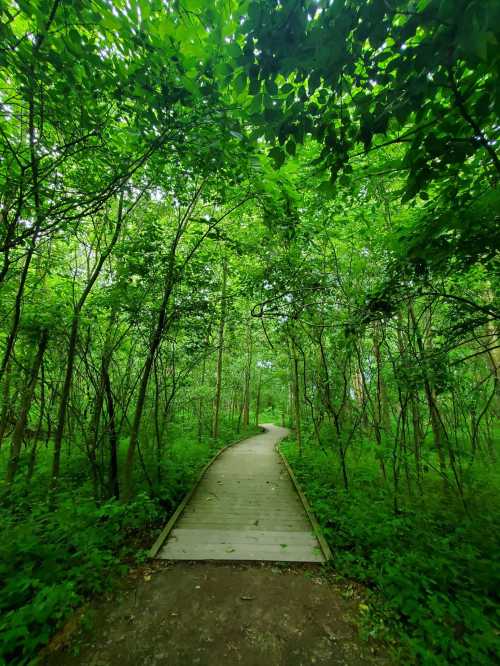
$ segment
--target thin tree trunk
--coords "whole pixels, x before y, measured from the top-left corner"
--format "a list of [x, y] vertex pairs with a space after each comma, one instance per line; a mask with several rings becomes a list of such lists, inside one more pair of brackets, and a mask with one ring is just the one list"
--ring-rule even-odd
[[50, 494], [53, 495], [56, 491], [59, 478], [61, 451], [71, 387], [75, 360], [80, 316], [87, 298], [100, 273], [105, 262], [109, 256], [119, 237], [123, 220], [123, 191], [119, 199], [117, 220], [115, 230], [111, 240], [105, 251], [101, 255], [97, 264], [94, 268], [88, 281], [74, 309], [69, 341], [65, 374], [64, 382], [61, 396], [54, 442], [54, 448], [50, 486]]
[[[435, 392], [429, 380], [427, 373], [424, 371], [424, 390], [429, 410], [434, 440], [434, 444], [438, 454], [439, 465], [441, 474], [446, 486], [446, 462], [443, 444], [443, 429]], [[420, 362], [425, 361], [425, 350], [422, 338], [416, 319], [412, 304], [410, 303], [409, 308], [409, 312], [416, 338], [417, 344], [420, 354]]]
[[111, 312], [105, 336], [104, 347], [101, 358], [101, 362], [98, 385], [94, 400], [94, 410], [91, 425], [87, 439], [87, 449], [92, 468], [95, 498], [97, 502], [100, 498], [104, 484], [98, 461], [97, 452], [99, 440], [99, 434], [106, 388], [106, 382], [112, 358], [112, 336], [116, 321], [115, 313]]
[[299, 363], [295, 343], [292, 337], [290, 341], [291, 363], [292, 367], [292, 385], [293, 405], [296, 437], [300, 455], [302, 455], [302, 439], [301, 420], [300, 397], [300, 383], [298, 363]]
[[259, 425], [260, 411], [261, 395], [262, 373], [262, 369], [259, 370], [257, 389], [256, 396], [255, 419], [255, 425], [257, 426]]
[[413, 436], [414, 448], [414, 455], [417, 479], [417, 483], [421, 491], [422, 475], [421, 452], [424, 437], [418, 400], [418, 392], [413, 390], [410, 396], [410, 402], [412, 417]]
[[20, 278], [19, 284], [15, 300], [14, 309], [14, 313], [11, 325], [0, 367], [0, 383], [2, 379], [9, 363], [16, 339], [20, 321], [23, 295], [31, 261], [34, 253], [34, 240], [26, 255]]
[[202, 365], [200, 391], [200, 395], [198, 403], [197, 428], [197, 439], [199, 443], [201, 443], [203, 434], [204, 402], [203, 393], [205, 384], [206, 372], [206, 353], [203, 357]]
[[252, 333], [250, 325], [248, 325], [247, 357], [246, 361], [245, 370], [244, 393], [243, 423], [243, 427], [248, 427], [250, 419], [250, 389], [251, 377], [252, 355], [253, 348]]
[[2, 393], [2, 407], [0, 415], [0, 450], [9, 424], [10, 406], [10, 396], [11, 374], [11, 363], [9, 362], [6, 369]]
[[110, 451], [109, 462], [109, 489], [110, 495], [118, 499], [120, 495], [119, 487], [118, 468], [118, 435], [116, 426], [115, 409], [109, 373], [109, 364], [104, 369], [104, 383], [106, 395], [108, 416], [108, 423], [107, 427], [108, 433]]
[[376, 362], [377, 374], [377, 398], [376, 407], [374, 410], [374, 421], [376, 442], [378, 447], [379, 457], [379, 462], [383, 478], [386, 479], [386, 472], [384, 458], [384, 441], [389, 439], [390, 433], [390, 423], [388, 410], [386, 389], [382, 373], [382, 362], [380, 344], [380, 325], [376, 322], [373, 338], [373, 349]]
[[37, 351], [31, 371], [30, 376], [21, 399], [21, 404], [19, 416], [13, 434], [11, 444], [11, 454], [5, 479], [7, 484], [11, 484], [16, 476], [21, 448], [28, 417], [34, 394], [39, 371], [48, 341], [48, 330], [42, 330], [40, 337]]
[[163, 297], [159, 312], [155, 329], [151, 338], [148, 352], [145, 364], [142, 373], [133, 420], [130, 433], [124, 472], [124, 488], [122, 497], [124, 501], [129, 501], [132, 495], [133, 490], [132, 485], [133, 465], [135, 454], [138, 444], [140, 426], [145, 403], [147, 388], [154, 361], [167, 325], [167, 310], [173, 288], [174, 280], [174, 271], [175, 251], [172, 247], [170, 261], [166, 276]]
[[36, 459], [38, 444], [42, 431], [43, 419], [45, 411], [45, 381], [44, 364], [42, 359], [40, 371], [41, 376], [40, 383], [40, 411], [36, 431], [34, 436], [31, 450], [29, 460], [26, 478], [28, 483], [30, 482], [33, 476], [35, 468]]
[[224, 332], [226, 319], [227, 305], [226, 301], [227, 291], [227, 277], [228, 269], [226, 256], [224, 255], [222, 261], [222, 278], [221, 301], [221, 315], [219, 324], [218, 339], [218, 348], [216, 372], [216, 386], [213, 407], [212, 434], [212, 438], [217, 438], [219, 434], [219, 424], [222, 386], [223, 361], [224, 347]]
[[[500, 337], [494, 322], [490, 320], [486, 325], [486, 332], [489, 337], [487, 342], [487, 346], [493, 348], [486, 355], [486, 361], [494, 382], [494, 389], [492, 401], [492, 411], [496, 418], [500, 417], [500, 349], [498, 345]], [[494, 298], [492, 290], [488, 287], [487, 292], [488, 297], [492, 302]]]
[[[29, 106], [28, 123], [30, 158], [33, 186], [35, 217], [35, 226], [33, 236], [28, 249], [22, 269], [14, 306], [14, 314], [4, 353], [0, 367], [0, 382], [3, 376], [10, 359], [15, 343], [21, 316], [22, 300], [29, 269], [35, 250], [38, 235], [41, 225], [41, 205], [39, 185], [39, 159], [36, 146], [35, 107], [34, 91], [38, 83], [34, 66], [31, 65], [29, 95]], [[38, 35], [35, 39], [33, 50], [37, 50]]]

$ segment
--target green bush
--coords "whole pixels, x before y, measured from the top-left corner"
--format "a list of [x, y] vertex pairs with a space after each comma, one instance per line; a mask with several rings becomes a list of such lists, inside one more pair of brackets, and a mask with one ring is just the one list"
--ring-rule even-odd
[[[169, 434], [169, 444], [162, 462], [160, 482], [155, 476], [154, 456], [146, 453], [144, 461], [148, 475], [153, 484], [153, 494], [139, 465], [135, 475], [137, 494], [133, 501], [126, 504], [111, 499], [97, 506], [93, 498], [86, 459], [76, 450], [65, 462], [55, 509], [50, 511], [47, 501], [50, 460], [49, 453], [41, 452], [35, 476], [29, 486], [20, 476], [0, 501], [0, 664], [28, 664], [73, 609], [89, 596], [108, 589], [117, 576], [124, 574], [131, 563], [144, 561], [145, 547], [153, 543], [155, 535], [167, 520], [190, 487], [201, 469], [221, 446], [237, 437], [229, 427], [221, 428], [221, 438], [199, 443], [192, 432], [181, 431], [174, 426]], [[122, 441], [121, 454], [126, 451]]]
[[111, 500], [97, 508], [91, 500], [60, 498], [57, 511], [49, 511], [44, 503], [20, 522], [13, 520], [8, 511], [3, 511], [1, 517], [3, 527], [0, 539], [0, 578], [3, 582], [0, 588], [0, 656], [6, 663], [24, 663], [45, 643], [63, 618], [88, 594], [104, 591], [113, 577], [127, 570], [122, 561], [130, 554], [129, 538], [135, 531], [142, 530], [158, 521], [159, 511], [157, 503], [141, 493], [131, 504], [125, 506]]
[[396, 635], [417, 662], [429, 666], [448, 664], [491, 665], [499, 651], [500, 607], [498, 603], [500, 536], [491, 504], [482, 504], [478, 496], [468, 517], [449, 499], [443, 503], [436, 485], [433, 496], [427, 488], [425, 504], [411, 497], [398, 514], [394, 513], [392, 494], [382, 485], [377, 466], [351, 462], [351, 487], [348, 493], [339, 486], [336, 473], [337, 463], [333, 455], [308, 445], [301, 457], [293, 443], [286, 442], [283, 449], [302, 484], [321, 525], [333, 554], [333, 565], [341, 574], [362, 582], [375, 591], [366, 620], [367, 631], [374, 635]]

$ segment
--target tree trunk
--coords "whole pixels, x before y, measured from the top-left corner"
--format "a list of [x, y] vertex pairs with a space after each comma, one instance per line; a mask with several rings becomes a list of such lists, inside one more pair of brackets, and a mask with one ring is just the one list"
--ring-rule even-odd
[[410, 402], [412, 418], [414, 455], [417, 479], [417, 484], [421, 490], [422, 475], [421, 452], [424, 437], [424, 433], [422, 427], [418, 398], [418, 391], [413, 391], [410, 396]]
[[7, 469], [6, 478], [6, 484], [12, 484], [18, 469], [19, 457], [28, 417], [34, 394], [39, 371], [48, 341], [48, 331], [42, 330], [39, 341], [37, 352], [34, 360], [29, 379], [26, 385], [22, 396], [19, 416], [13, 433], [11, 445], [11, 454]]
[[0, 381], [1, 381], [9, 363], [16, 339], [21, 315], [22, 300], [26, 281], [30, 264], [33, 256], [35, 247], [33, 241], [26, 255], [24, 264], [22, 269], [14, 306], [14, 314], [1, 363], [0, 368]]
[[41, 436], [45, 409], [45, 381], [44, 364], [42, 359], [40, 371], [41, 375], [40, 384], [41, 388], [40, 403], [40, 410], [38, 422], [30, 453], [30, 454], [26, 478], [28, 483], [30, 482], [33, 476], [35, 467], [38, 443]]
[[108, 416], [108, 423], [107, 427], [108, 433], [110, 451], [109, 466], [109, 494], [119, 500], [120, 494], [119, 489], [118, 466], [118, 435], [116, 425], [114, 402], [109, 375], [109, 365], [106, 365], [104, 375], [104, 383], [106, 395]]
[[154, 361], [167, 325], [167, 311], [174, 284], [175, 252], [176, 245], [172, 245], [169, 265], [165, 279], [163, 296], [156, 325], [152, 335], [146, 360], [142, 373], [133, 420], [130, 433], [124, 472], [124, 485], [122, 497], [123, 501], [129, 501], [133, 492], [132, 482], [135, 453], [138, 445], [140, 426], [145, 403], [147, 388]]
[[375, 435], [380, 455], [379, 460], [383, 478], [386, 479], [386, 474], [384, 458], [384, 439], [388, 439], [390, 435], [390, 420], [385, 383], [382, 374], [382, 361], [380, 343], [381, 343], [380, 334], [380, 325], [376, 322], [373, 338], [373, 350], [376, 361], [377, 375], [377, 399], [374, 411], [374, 417]]
[[292, 386], [293, 406], [295, 426], [295, 431], [300, 455], [302, 455], [302, 441], [301, 420], [300, 397], [300, 381], [298, 364], [299, 362], [295, 342], [292, 337], [290, 341], [290, 350], [292, 370]]
[[206, 355], [203, 356], [202, 367], [200, 385], [200, 395], [198, 403], [197, 426], [197, 439], [199, 443], [201, 443], [203, 434], [204, 402], [203, 393], [205, 384], [206, 372]]
[[243, 420], [243, 426], [248, 427], [250, 419], [250, 393], [251, 373], [253, 344], [251, 327], [249, 323], [248, 327], [247, 350], [247, 356], [245, 368], [244, 393]]
[[59, 409], [54, 444], [54, 449], [50, 487], [51, 496], [56, 492], [59, 476], [61, 451], [72, 380], [76, 351], [80, 315], [89, 294], [99, 275], [106, 260], [109, 256], [119, 237], [123, 220], [123, 192], [119, 200], [116, 226], [111, 240], [106, 249], [101, 255], [91, 274], [86, 286], [81, 295], [75, 307], [73, 315], [69, 341], [65, 375]]
[[[446, 462], [443, 443], [443, 428], [436, 395], [428, 377], [427, 372], [424, 372], [424, 390], [429, 411], [434, 440], [434, 444], [438, 455], [439, 465], [441, 474], [446, 483]], [[415, 334], [420, 356], [420, 363], [425, 362], [425, 349], [421, 333], [418, 326], [412, 304], [409, 304], [409, 312]]]
[[219, 324], [218, 339], [218, 350], [216, 372], [216, 387], [213, 408], [212, 433], [212, 438], [217, 438], [219, 434], [219, 423], [222, 385], [223, 360], [224, 346], [224, 335], [227, 307], [226, 299], [227, 291], [227, 275], [228, 269], [226, 256], [224, 255], [222, 261], [222, 267], [223, 271], [222, 276], [221, 303], [221, 315]]
[[11, 363], [9, 362], [6, 368], [2, 393], [2, 406], [0, 416], [0, 451], [1, 449], [3, 440], [9, 424], [10, 408], [10, 396], [11, 374]]
[[259, 370], [257, 389], [256, 396], [255, 419], [255, 425], [258, 426], [259, 424], [260, 411], [261, 395], [262, 373], [262, 369]]
[[[492, 411], [496, 418], [500, 417], [500, 349], [498, 345], [500, 337], [496, 325], [491, 320], [486, 323], [486, 332], [489, 337], [487, 341], [486, 345], [493, 348], [486, 355], [486, 361], [494, 382], [494, 389], [492, 401]], [[487, 297], [493, 302], [494, 295], [490, 287], [487, 290]]]

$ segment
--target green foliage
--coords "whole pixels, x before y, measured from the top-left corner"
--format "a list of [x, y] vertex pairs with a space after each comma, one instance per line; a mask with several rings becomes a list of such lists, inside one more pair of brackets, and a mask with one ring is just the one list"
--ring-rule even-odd
[[85, 460], [80, 456], [74, 457], [65, 472], [55, 511], [50, 509], [42, 492], [48, 457], [40, 461], [40, 469], [31, 487], [20, 479], [3, 499], [0, 514], [0, 663], [28, 664], [71, 611], [89, 596], [109, 589], [118, 576], [123, 575], [129, 567], [144, 561], [146, 550], [153, 542], [157, 531], [162, 527], [192, 484], [199, 471], [223, 443], [232, 441], [236, 438], [231, 427], [224, 425], [219, 441], [205, 440], [199, 444], [189, 431], [182, 433], [175, 426], [170, 434], [172, 439], [168, 454], [162, 465], [162, 479], [153, 498], [147, 493], [144, 478], [137, 480], [142, 490], [127, 505], [112, 499], [97, 506], [92, 497]]
[[408, 168], [405, 198], [409, 200], [434, 180], [449, 175], [479, 148], [489, 150], [482, 134], [476, 134], [475, 140], [456, 140], [486, 125], [496, 133], [493, 97], [497, 78], [498, 8], [494, 2], [395, 2], [389, 5], [382, 2], [346, 2], [337, 4], [311, 1], [291, 2], [279, 12], [272, 3], [253, 3], [241, 22], [240, 36], [256, 48], [247, 50], [236, 73], [239, 81], [246, 70], [251, 80], [250, 95], [261, 95], [261, 82], [273, 96], [273, 114], [264, 114], [266, 138], [303, 143], [305, 133], [310, 133], [325, 145], [318, 162], [331, 171], [333, 181], [344, 172], [350, 154], [361, 147], [368, 153], [375, 143], [383, 143], [387, 136], [400, 133], [394, 141], [408, 144], [403, 164]]
[[111, 501], [98, 507], [90, 500], [73, 495], [59, 498], [57, 511], [50, 511], [45, 504], [39, 504], [20, 522], [7, 510], [2, 511], [2, 532], [0, 542], [0, 577], [3, 582], [0, 591], [1, 620], [0, 624], [1, 648], [0, 657], [9, 662], [27, 663], [40, 647], [46, 644], [52, 632], [75, 606], [91, 593], [101, 592], [109, 586], [116, 575], [124, 573], [128, 567], [122, 563], [134, 553], [131, 536], [155, 524], [161, 516], [158, 505], [144, 494], [140, 495], [128, 506]]
[[[170, 514], [214, 451], [252, 421], [294, 418], [328, 453], [325, 460], [308, 443], [303, 460], [294, 458], [336, 554], [337, 568], [377, 588], [383, 601], [371, 624], [403, 621], [408, 647], [425, 663], [483, 663], [492, 653], [493, 529], [477, 507], [485, 465], [494, 463], [494, 422], [500, 412], [498, 352], [499, 140], [500, 5], [497, 0], [126, 0], [0, 0], [0, 441], [2, 452], [0, 601], [3, 659], [29, 661], [68, 612], [87, 595], [100, 591], [132, 557], [141, 562], [157, 527]], [[133, 498], [127, 508], [109, 497]], [[348, 493], [339, 491], [336, 464]], [[372, 461], [380, 467], [385, 482], [380, 484]], [[444, 492], [453, 506], [441, 506]]]
[[[365, 630], [370, 635], [396, 640], [424, 666], [437, 666], [448, 664], [491, 664], [500, 647], [498, 590], [500, 586], [500, 575], [496, 564], [500, 545], [496, 509], [500, 503], [497, 481], [483, 469], [477, 481], [483, 489], [475, 493], [469, 516], [463, 514], [458, 506], [442, 499], [435, 481], [427, 480], [426, 500], [409, 501], [399, 513], [394, 513], [391, 495], [381, 481], [378, 466], [365, 455], [362, 462], [351, 461], [352, 483], [349, 493], [342, 489], [333, 456], [309, 444], [301, 457], [293, 442], [287, 442], [283, 448], [309, 499], [332, 551], [334, 569], [347, 577], [356, 579], [373, 589], [369, 612], [364, 614]], [[492, 507], [490, 491], [491, 483], [496, 491]], [[483, 514], [483, 505], [488, 507], [488, 516]]]

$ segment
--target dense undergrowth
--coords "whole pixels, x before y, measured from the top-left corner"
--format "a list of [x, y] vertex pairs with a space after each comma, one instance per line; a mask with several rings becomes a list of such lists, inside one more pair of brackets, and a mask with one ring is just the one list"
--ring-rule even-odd
[[157, 532], [161, 528], [191, 485], [202, 467], [221, 446], [239, 437], [230, 426], [222, 427], [218, 440], [205, 438], [199, 443], [195, 433], [174, 425], [169, 436], [168, 454], [162, 461], [160, 484], [154, 477], [153, 467], [146, 456], [144, 462], [153, 484], [153, 491], [139, 468], [136, 477], [137, 496], [127, 504], [112, 499], [95, 504], [86, 460], [76, 447], [68, 461], [57, 498], [55, 511], [48, 507], [46, 492], [50, 458], [48, 450], [41, 453], [36, 474], [29, 484], [21, 477], [1, 500], [0, 510], [0, 664], [28, 664], [71, 611], [91, 595], [105, 591], [132, 566], [144, 560]]
[[361, 582], [373, 590], [363, 623], [369, 635], [387, 638], [399, 644], [400, 658], [428, 666], [451, 664], [491, 665], [499, 653], [500, 606], [498, 596], [500, 573], [497, 566], [500, 541], [498, 522], [500, 499], [497, 481], [487, 468], [478, 468], [475, 478], [470, 480], [467, 498], [468, 513], [452, 496], [444, 497], [439, 479], [430, 477], [425, 482], [425, 493], [420, 497], [400, 497], [400, 510], [395, 514], [392, 495], [380, 481], [380, 469], [374, 458], [352, 456], [349, 492], [343, 489], [335, 454], [312, 445], [310, 440], [305, 441], [301, 456], [294, 441], [288, 440], [282, 446], [309, 499], [333, 554], [333, 565], [338, 573]]

